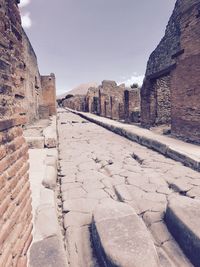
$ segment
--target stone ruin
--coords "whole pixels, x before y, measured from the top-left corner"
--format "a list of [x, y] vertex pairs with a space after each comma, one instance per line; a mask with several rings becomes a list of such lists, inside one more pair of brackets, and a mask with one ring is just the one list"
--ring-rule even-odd
[[108, 81], [104, 80], [101, 85], [96, 88], [94, 87], [89, 88], [86, 96], [82, 96], [78, 95], [75, 96], [62, 101], [62, 106], [70, 108], [79, 111], [83, 111], [93, 113], [98, 115], [116, 120], [123, 120], [127, 122], [140, 122], [140, 88], [131, 89], [133, 88], [126, 88], [124, 84], [118, 86], [115, 81]]
[[151, 55], [148, 62], [144, 83], [141, 92], [141, 122], [143, 126], [148, 127], [163, 124], [171, 124], [171, 133], [175, 136], [180, 137], [188, 141], [200, 143], [200, 80], [199, 76], [200, 70], [200, 4], [199, 0], [177, 0], [175, 8], [166, 29], [165, 35], [155, 50]]
[[87, 111], [110, 118], [118, 120], [124, 120], [128, 122], [140, 122], [140, 110], [141, 112], [141, 126], [148, 128], [160, 126], [164, 126], [165, 132], [189, 142], [200, 143], [200, 89], [200, 81], [199, 77], [200, 69], [200, 0], [177, 0], [173, 13], [169, 21], [163, 38], [148, 60], [144, 82], [141, 91], [127, 89], [122, 86], [117, 86], [116, 82], [108, 81], [103, 81], [101, 86], [97, 89], [93, 88], [89, 90], [85, 100], [86, 102]]
[[[28, 147], [23, 134], [23, 126], [40, 118], [47, 118], [52, 115], [56, 114], [55, 83], [55, 76], [51, 74], [47, 76], [41, 76], [38, 69], [37, 58], [31, 45], [21, 25], [21, 20], [18, 7], [19, 0], [0, 0], [0, 15], [1, 19], [0, 28], [0, 126], [0, 218], [1, 222], [0, 243], [0, 266], [14, 266], [23, 267], [27, 266], [27, 252], [32, 240], [32, 220], [31, 195], [29, 179]], [[200, 80], [199, 76], [200, 70], [200, 5], [199, 0], [178, 0], [167, 27], [165, 35], [156, 49], [150, 57], [143, 86], [141, 90], [141, 124], [146, 127], [163, 124], [170, 124], [172, 134], [189, 141], [200, 143]], [[124, 88], [111, 81], [103, 81], [99, 88], [90, 88], [86, 96], [74, 98], [77, 104], [73, 104], [72, 99], [66, 100], [65, 105], [69, 104], [71, 108], [90, 112], [113, 119], [138, 122], [140, 115], [140, 94], [139, 89]]]
[[62, 102], [62, 106], [67, 107], [74, 110], [81, 111], [86, 111], [86, 97], [83, 95], [74, 95], [76, 96], [72, 96], [63, 100]]

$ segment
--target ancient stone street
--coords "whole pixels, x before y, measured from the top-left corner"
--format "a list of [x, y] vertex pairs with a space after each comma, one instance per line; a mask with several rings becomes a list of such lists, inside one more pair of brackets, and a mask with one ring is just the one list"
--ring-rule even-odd
[[[152, 150], [130, 141], [88, 121], [70, 112], [60, 109], [58, 115], [59, 155], [59, 179], [61, 187], [61, 196], [63, 207], [63, 217], [66, 245], [70, 266], [99, 266], [96, 259], [103, 266], [112, 266], [109, 262], [118, 266], [182, 266], [192, 266], [168, 230], [164, 217], [169, 202], [174, 209], [173, 202], [178, 197], [178, 202], [182, 203], [182, 198], [194, 201], [190, 197], [198, 199], [200, 195], [200, 178], [199, 173], [171, 159], [165, 157]], [[132, 229], [137, 229], [143, 233], [139, 239]], [[137, 265], [133, 265], [131, 258], [136, 258]], [[137, 253], [142, 253], [142, 258], [136, 257]], [[133, 249], [136, 243], [138, 247], [138, 252]], [[121, 254], [127, 255], [124, 260]]]

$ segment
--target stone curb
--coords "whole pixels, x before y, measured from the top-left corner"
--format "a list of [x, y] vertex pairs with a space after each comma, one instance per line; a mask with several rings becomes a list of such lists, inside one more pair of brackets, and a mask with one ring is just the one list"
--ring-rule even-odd
[[110, 201], [110, 203], [99, 204], [94, 212], [92, 226], [92, 239], [95, 250], [102, 267], [142, 267], [147, 266], [156, 267], [160, 266], [158, 256], [154, 245], [150, 235], [144, 223], [129, 205], [120, 202]]
[[[35, 219], [34, 222], [34, 229], [33, 242], [30, 248], [29, 267], [46, 267], [51, 266], [68, 267], [68, 261], [67, 256], [65, 252], [63, 239], [58, 219], [57, 205], [56, 200], [56, 194], [55, 192], [57, 184], [57, 176], [58, 158], [58, 154], [56, 148], [50, 149], [50, 147], [57, 147], [56, 117], [50, 120], [52, 121], [51, 126], [46, 127], [47, 133], [49, 134], [49, 127], [51, 127], [51, 134], [53, 128], [53, 135], [54, 133], [53, 141], [48, 139], [48, 141], [50, 145], [48, 148], [42, 148], [46, 151], [46, 157], [44, 160], [44, 176], [42, 180], [42, 187], [40, 191], [40, 201], [39, 206], [37, 206]], [[46, 138], [50, 136], [46, 134]]]
[[168, 228], [187, 256], [196, 267], [200, 267], [199, 254], [200, 256], [200, 232], [199, 228], [200, 222], [200, 201], [186, 197], [182, 196], [178, 196], [169, 200], [169, 202], [166, 213], [165, 218], [166, 223]]
[[56, 118], [54, 115], [51, 119], [51, 123], [50, 126], [49, 126], [43, 130], [44, 139], [44, 143], [45, 147], [50, 148], [56, 148], [57, 146], [57, 131], [56, 122]]
[[119, 135], [123, 136], [132, 141], [139, 143], [139, 144], [147, 147], [156, 151], [161, 154], [174, 160], [180, 162], [184, 165], [193, 169], [199, 172], [200, 172], [200, 161], [198, 161], [189, 156], [184, 154], [184, 153], [177, 151], [164, 143], [165, 142], [157, 141], [157, 140], [145, 137], [136, 133], [136, 134], [120, 127], [115, 126], [105, 122], [100, 121], [97, 119], [92, 118], [81, 112], [80, 112], [65, 108], [67, 110], [75, 114], [80, 116], [85, 119], [105, 128]]
[[55, 190], [57, 183], [57, 171], [54, 166], [49, 166], [47, 165], [46, 167], [45, 176], [42, 182], [42, 185], [47, 188], [54, 190]]

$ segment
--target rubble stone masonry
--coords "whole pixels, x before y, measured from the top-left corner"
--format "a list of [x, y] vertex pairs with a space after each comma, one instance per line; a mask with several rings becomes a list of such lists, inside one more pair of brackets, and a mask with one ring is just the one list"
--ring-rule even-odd
[[147, 127], [159, 124], [167, 123], [171, 123], [171, 130], [172, 134], [185, 140], [193, 142], [200, 143], [200, 56], [200, 0], [177, 0], [174, 10], [166, 29], [165, 35], [154, 52], [150, 56], [147, 66], [146, 75], [141, 92], [141, 119], [142, 125]]
[[16, 0], [0, 0], [0, 227], [0, 266], [8, 267], [13, 266], [17, 266], [21, 267], [26, 266], [27, 255], [27, 251], [32, 238], [31, 231], [32, 231], [31, 198], [28, 171], [29, 167], [28, 160], [28, 148], [22, 133], [22, 127], [26, 122], [25, 110], [23, 106], [23, 102], [25, 97], [24, 78], [25, 63], [23, 59], [23, 35], [20, 16]]
[[82, 95], [76, 95], [74, 96], [73, 96], [64, 100], [62, 103], [63, 106], [66, 107], [67, 107], [74, 110], [81, 111], [87, 111], [86, 104], [86, 97]]

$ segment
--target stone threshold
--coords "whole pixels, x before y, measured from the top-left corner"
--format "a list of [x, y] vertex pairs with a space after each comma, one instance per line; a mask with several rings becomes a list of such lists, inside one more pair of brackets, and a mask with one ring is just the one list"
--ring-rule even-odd
[[135, 125], [126, 124], [103, 117], [98, 116], [90, 113], [76, 111], [71, 109], [65, 108], [67, 110], [82, 117], [111, 131], [115, 133], [125, 137], [132, 141], [136, 142], [140, 144], [156, 151], [161, 154], [174, 160], [180, 162], [184, 165], [193, 169], [200, 172], [200, 146], [188, 143], [174, 138], [161, 135], [153, 132], [147, 129], [141, 128]]

